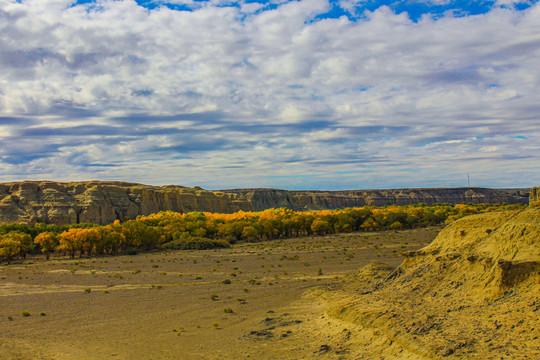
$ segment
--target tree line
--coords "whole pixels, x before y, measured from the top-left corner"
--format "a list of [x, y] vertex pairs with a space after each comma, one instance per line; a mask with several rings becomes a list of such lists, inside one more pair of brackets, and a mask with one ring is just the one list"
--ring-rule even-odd
[[428, 206], [424, 204], [401, 206], [347, 208], [345, 209], [302, 212], [281, 208], [255, 212], [240, 211], [232, 214], [201, 212], [179, 213], [168, 211], [140, 217], [122, 223], [118, 220], [111, 224], [103, 226], [92, 224], [59, 225], [38, 223], [34, 224], [0, 224], [0, 259], [9, 263], [15, 258], [26, 258], [27, 254], [43, 253], [48, 260], [53, 252], [73, 257], [125, 253], [131, 254], [157, 249], [206, 249], [227, 247], [238, 241], [252, 242], [293, 237], [367, 231], [396, 230], [439, 225], [451, 222], [464, 216], [483, 212], [520, 209], [524, 205], [471, 204], [473, 203], [455, 205], [439, 204]]

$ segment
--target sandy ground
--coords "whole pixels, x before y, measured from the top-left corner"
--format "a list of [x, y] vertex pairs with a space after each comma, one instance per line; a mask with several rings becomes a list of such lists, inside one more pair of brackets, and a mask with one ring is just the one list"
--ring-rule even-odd
[[[372, 338], [369, 332], [342, 321], [325, 317], [324, 310], [327, 305], [316, 295], [318, 286], [332, 284], [369, 263], [382, 262], [397, 267], [402, 261], [401, 252], [417, 249], [431, 242], [440, 229], [432, 228], [396, 232], [364, 233], [273, 241], [253, 244], [238, 244], [227, 250], [157, 252], [128, 256], [43, 260], [38, 258], [0, 266], [0, 359], [312, 359], [352, 359], [350, 348], [367, 345], [374, 341], [385, 341], [382, 337]], [[26, 310], [31, 316], [22, 316]]]

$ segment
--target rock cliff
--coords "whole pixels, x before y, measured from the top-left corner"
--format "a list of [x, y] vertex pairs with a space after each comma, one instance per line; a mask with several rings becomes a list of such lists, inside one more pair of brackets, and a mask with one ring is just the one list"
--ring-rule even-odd
[[339, 191], [291, 191], [272, 189], [247, 189], [208, 191], [197, 187], [193, 188], [171, 185], [159, 187], [133, 183], [96, 181], [63, 183], [48, 181], [23, 181], [0, 184], [0, 223], [17, 222], [37, 222], [61, 224], [81, 223], [85, 222], [101, 224], [110, 223], [117, 219], [132, 218], [157, 212], [169, 210], [178, 212], [205, 211], [230, 213], [241, 210], [246, 211], [258, 211], [270, 208], [284, 207], [296, 210], [314, 210], [331, 209], [370, 205], [380, 206], [393, 204], [402, 205], [421, 203], [431, 204], [438, 203], [528, 203], [528, 196], [517, 190], [498, 191], [493, 189], [477, 188], [413, 189]]
[[511, 189], [499, 190], [484, 188], [432, 188], [430, 189], [396, 189], [374, 190], [326, 191], [291, 191], [272, 189], [245, 189], [221, 190], [221, 192], [232, 195], [235, 200], [250, 203], [255, 211], [259, 211], [269, 208], [284, 207], [296, 210], [318, 210], [367, 206], [404, 205], [423, 203], [430, 205], [437, 203], [447, 203], [451, 204], [466, 203], [516, 203], [527, 204], [529, 200], [529, 189]]
[[179, 186], [168, 186], [158, 187], [131, 183], [90, 181], [86, 182], [62, 183], [47, 181], [25, 181], [21, 182], [0, 184], [0, 222], [39, 222], [60, 224], [87, 223], [108, 224], [117, 219], [133, 218], [139, 215], [145, 215], [168, 210], [180, 212], [201, 211], [211, 211], [229, 213], [245, 208], [249, 208], [249, 204], [243, 204], [241, 200], [231, 200], [227, 194], [208, 191], [198, 188], [190, 188]]

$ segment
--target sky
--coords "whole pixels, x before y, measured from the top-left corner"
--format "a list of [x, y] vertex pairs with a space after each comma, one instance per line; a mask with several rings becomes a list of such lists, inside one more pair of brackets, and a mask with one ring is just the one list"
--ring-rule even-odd
[[269, 1], [191, 0], [0, 0], [0, 181], [39, 180], [73, 181], [112, 180], [158, 185], [172, 184], [217, 189], [259, 187], [326, 190], [466, 186], [468, 173], [471, 186], [498, 187], [540, 186], [540, 5], [539, 1], [367, 0], [273, 0]]

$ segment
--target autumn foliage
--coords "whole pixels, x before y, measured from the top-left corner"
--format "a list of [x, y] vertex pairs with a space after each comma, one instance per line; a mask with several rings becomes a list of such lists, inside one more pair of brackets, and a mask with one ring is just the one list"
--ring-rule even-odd
[[62, 226], [41, 224], [10, 224], [0, 225], [0, 258], [8, 263], [17, 257], [24, 258], [28, 252], [36, 253], [41, 252], [49, 259], [51, 253], [56, 252], [74, 257], [106, 254], [133, 253], [158, 249], [199, 249], [222, 248], [239, 241], [253, 242], [267, 240], [314, 235], [324, 235], [349, 232], [396, 230], [439, 225], [454, 221], [464, 216], [483, 212], [512, 210], [524, 207], [520, 205], [465, 204], [453, 205], [442, 204], [430, 206], [420, 204], [407, 206], [368, 207], [306, 212], [293, 211], [285, 208], [271, 209], [259, 212], [246, 212], [242, 211], [231, 214], [224, 214], [203, 212], [177, 213], [168, 211], [140, 217], [122, 223], [118, 220], [104, 227], [93, 224], [79, 224]]

